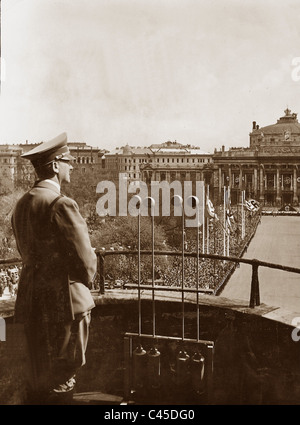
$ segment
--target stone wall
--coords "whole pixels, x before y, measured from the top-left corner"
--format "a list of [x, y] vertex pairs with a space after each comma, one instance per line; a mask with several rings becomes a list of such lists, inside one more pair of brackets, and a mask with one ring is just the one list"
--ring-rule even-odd
[[[291, 326], [263, 317], [266, 306], [252, 310], [232, 302], [215, 303], [208, 300], [220, 298], [206, 296], [200, 306], [200, 339], [214, 341], [214, 354], [213, 393], [209, 403], [216, 404], [299, 404], [300, 396], [300, 378], [299, 343], [294, 342], [291, 337]], [[100, 297], [93, 312], [87, 356], [87, 363], [78, 374], [77, 392], [99, 391], [103, 393], [124, 397], [124, 336], [126, 332], [138, 332], [138, 313], [136, 297], [119, 298], [111, 296], [110, 300]], [[161, 353], [162, 365], [162, 381], [159, 389], [143, 394], [143, 399], [135, 400], [141, 404], [200, 404], [204, 403], [191, 390], [189, 369], [187, 369], [187, 381], [180, 386], [176, 385], [176, 356], [183, 347], [190, 355], [194, 349], [191, 344], [174, 340], [163, 344], [157, 339], [156, 344]], [[0, 342], [1, 373], [0, 380], [0, 404], [22, 404], [24, 395], [23, 374], [26, 367], [26, 359], [23, 353], [25, 343], [21, 326], [13, 325], [13, 317], [7, 317], [7, 342]], [[156, 323], [156, 335], [171, 336], [180, 339], [182, 335], [182, 307], [180, 301], [168, 299], [155, 301]], [[193, 339], [197, 338], [197, 306], [193, 302], [185, 304], [184, 318], [185, 338]], [[142, 302], [142, 333], [152, 335], [153, 325], [152, 317], [153, 307], [151, 300], [145, 298]], [[153, 342], [147, 340], [144, 348], [149, 349]], [[139, 394], [133, 394], [132, 399], [136, 398]]]

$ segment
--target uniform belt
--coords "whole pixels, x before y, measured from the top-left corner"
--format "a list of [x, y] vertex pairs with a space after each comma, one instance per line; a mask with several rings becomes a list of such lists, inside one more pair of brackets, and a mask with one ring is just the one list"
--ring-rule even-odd
[[41, 264], [42, 263], [23, 263], [23, 267], [26, 268], [39, 268]]

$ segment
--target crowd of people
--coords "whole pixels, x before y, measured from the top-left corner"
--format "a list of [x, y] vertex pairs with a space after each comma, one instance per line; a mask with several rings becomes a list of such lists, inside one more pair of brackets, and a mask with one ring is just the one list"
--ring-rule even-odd
[[[184, 287], [191, 288], [198, 286], [200, 289], [216, 291], [222, 284], [227, 275], [234, 266], [234, 263], [220, 260], [208, 259], [204, 259], [199, 262], [199, 279], [197, 282], [196, 265], [196, 259], [186, 256], [184, 264]], [[242, 239], [241, 222], [237, 219], [239, 218], [237, 210], [233, 210], [233, 218], [230, 230], [226, 235], [226, 243], [225, 254], [234, 257], [240, 257], [248, 245], [253, 235], [260, 220], [260, 211], [255, 213], [245, 212], [245, 222], [244, 236]], [[155, 270], [156, 277], [167, 286], [182, 286], [182, 260], [180, 254], [179, 256], [170, 258], [168, 264], [162, 266], [161, 261], [157, 263]], [[207, 234], [205, 240], [205, 251], [203, 251], [203, 242], [200, 235], [199, 239], [200, 247], [200, 252], [220, 255], [224, 255], [224, 225], [222, 220], [211, 220], [209, 239], [207, 246]], [[19, 277], [22, 264], [16, 265], [3, 266], [0, 272], [0, 297], [15, 297], [17, 292]], [[117, 267], [119, 260], [122, 264], [118, 268], [121, 274], [117, 278], [123, 282], [129, 281], [124, 275], [126, 268], [124, 256], [120, 256], [114, 259], [114, 263]], [[196, 239], [187, 240], [185, 248], [186, 253], [196, 251]], [[137, 269], [136, 259], [130, 257], [131, 268]], [[99, 279], [95, 279], [93, 290], [99, 288]], [[220, 211], [220, 218], [222, 215], [222, 211]], [[113, 288], [115, 284], [108, 287]]]
[[[207, 232], [204, 245], [200, 234], [200, 253], [221, 255], [240, 258], [250, 242], [261, 219], [260, 211], [253, 212], [245, 211], [244, 230], [242, 233], [241, 217], [237, 210], [233, 210], [231, 228], [225, 227], [222, 220], [212, 220], [209, 232], [208, 244], [207, 241]], [[184, 263], [184, 287], [192, 288], [198, 286], [200, 289], [216, 291], [223, 285], [227, 277], [236, 265], [237, 263], [215, 259], [204, 259], [199, 262], [199, 281], [198, 279], [196, 258], [186, 256]], [[180, 256], [173, 259], [167, 268], [161, 271], [162, 276], [168, 286], [182, 286], [182, 260]], [[196, 240], [187, 241], [186, 248], [186, 252], [196, 252]], [[224, 231], [227, 233], [224, 240]], [[220, 216], [222, 216], [222, 210]]]
[[17, 293], [20, 273], [21, 269], [21, 265], [15, 264], [17, 265], [10, 265], [6, 267], [1, 268], [0, 271], [0, 298], [3, 297], [15, 297]]

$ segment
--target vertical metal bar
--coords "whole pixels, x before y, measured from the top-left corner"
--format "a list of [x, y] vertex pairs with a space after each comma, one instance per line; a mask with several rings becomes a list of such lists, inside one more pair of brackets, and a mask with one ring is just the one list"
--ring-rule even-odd
[[138, 215], [138, 322], [139, 320], [138, 326], [138, 330], [140, 336], [142, 331], [141, 311], [141, 295], [140, 291], [141, 273], [141, 225], [140, 212]]
[[156, 328], [156, 320], [155, 301], [155, 292], [154, 288], [155, 284], [155, 272], [154, 253], [154, 236], [155, 238], [154, 231], [154, 208], [151, 207], [152, 221], [152, 303], [153, 323], [153, 337], [155, 336]]
[[182, 280], [181, 284], [182, 294], [182, 340], [184, 340], [184, 324], [185, 326], [184, 319], [184, 275], [184, 260], [185, 242], [184, 220], [185, 221], [184, 209], [182, 206]]
[[[230, 214], [231, 205], [230, 196], [230, 186], [228, 186], [227, 189], [227, 205], [228, 213]], [[227, 239], [227, 256], [231, 255], [230, 254], [230, 226], [228, 226]]]
[[197, 213], [196, 211], [197, 217], [197, 241], [196, 245], [197, 253], [196, 259], [197, 263], [197, 285], [196, 283], [197, 291], [196, 299], [197, 307], [197, 341], [199, 341], [200, 335], [200, 321], [199, 302], [199, 247], [199, 236], [200, 226], [199, 217], [199, 201], [200, 200], [196, 199], [196, 202], [198, 202], [197, 209]]
[[256, 306], [259, 306], [260, 304], [260, 293], [259, 284], [258, 271], [257, 269], [256, 285], [256, 295], [255, 299], [256, 303]]
[[209, 405], [212, 401], [213, 387], [213, 355], [214, 347], [215, 346], [211, 345], [206, 347], [205, 364], [206, 381], [207, 395], [207, 402]]
[[244, 206], [243, 195], [243, 191], [241, 191], [241, 238], [243, 241], [244, 237]]
[[[207, 216], [206, 220], [207, 230], [207, 245], [206, 243], [207, 249], [207, 254], [209, 254], [209, 219]], [[209, 197], [209, 185], [207, 185], [206, 202], [207, 204]], [[206, 212], [206, 203], [204, 206]]]
[[99, 292], [100, 294], [104, 294], [105, 288], [105, 279], [104, 260], [104, 255], [103, 255], [99, 253], [98, 255], [98, 259], [99, 277], [99, 288], [100, 288]]
[[[226, 188], [224, 185], [224, 206], [223, 204], [224, 211], [223, 215], [224, 221], [223, 240], [224, 238], [223, 245], [223, 253], [225, 257], [226, 255]], [[224, 261], [225, 263], [225, 260]]]
[[130, 399], [131, 389], [131, 369], [132, 349], [132, 337], [129, 337], [125, 336], [124, 339], [124, 397], [125, 401]]
[[256, 303], [259, 301], [259, 295], [257, 295], [258, 285], [258, 264], [255, 262], [253, 262], [252, 267], [252, 274], [251, 287], [250, 300], [249, 307], [254, 309], [255, 305], [260, 305]]
[[205, 184], [203, 187], [203, 196], [202, 203], [203, 201], [202, 217], [203, 223], [202, 227], [203, 229], [202, 236], [203, 240], [202, 241], [203, 248], [202, 250], [204, 255], [205, 253]]

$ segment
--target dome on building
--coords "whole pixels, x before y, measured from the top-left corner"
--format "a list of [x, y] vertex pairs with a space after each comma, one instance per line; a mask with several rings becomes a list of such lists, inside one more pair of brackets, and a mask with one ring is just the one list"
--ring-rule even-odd
[[123, 154], [128, 155], [130, 155], [132, 152], [132, 148], [127, 144], [123, 149]]
[[297, 118], [297, 113], [292, 113], [288, 107], [285, 111], [285, 115], [279, 118], [276, 123], [271, 125], [265, 126], [260, 128], [254, 121], [252, 131], [250, 134], [250, 147], [261, 146], [266, 144], [283, 143], [295, 143], [298, 145], [300, 142], [300, 124]]
[[264, 133], [265, 135], [270, 134], [279, 134], [285, 131], [289, 131], [294, 134], [295, 133], [300, 134], [300, 124], [297, 118], [297, 113], [291, 113], [291, 110], [287, 108], [284, 112], [286, 112], [284, 116], [277, 120], [277, 123], [263, 127], [259, 128], [254, 121], [253, 126], [252, 134], [260, 133], [258, 134]]

